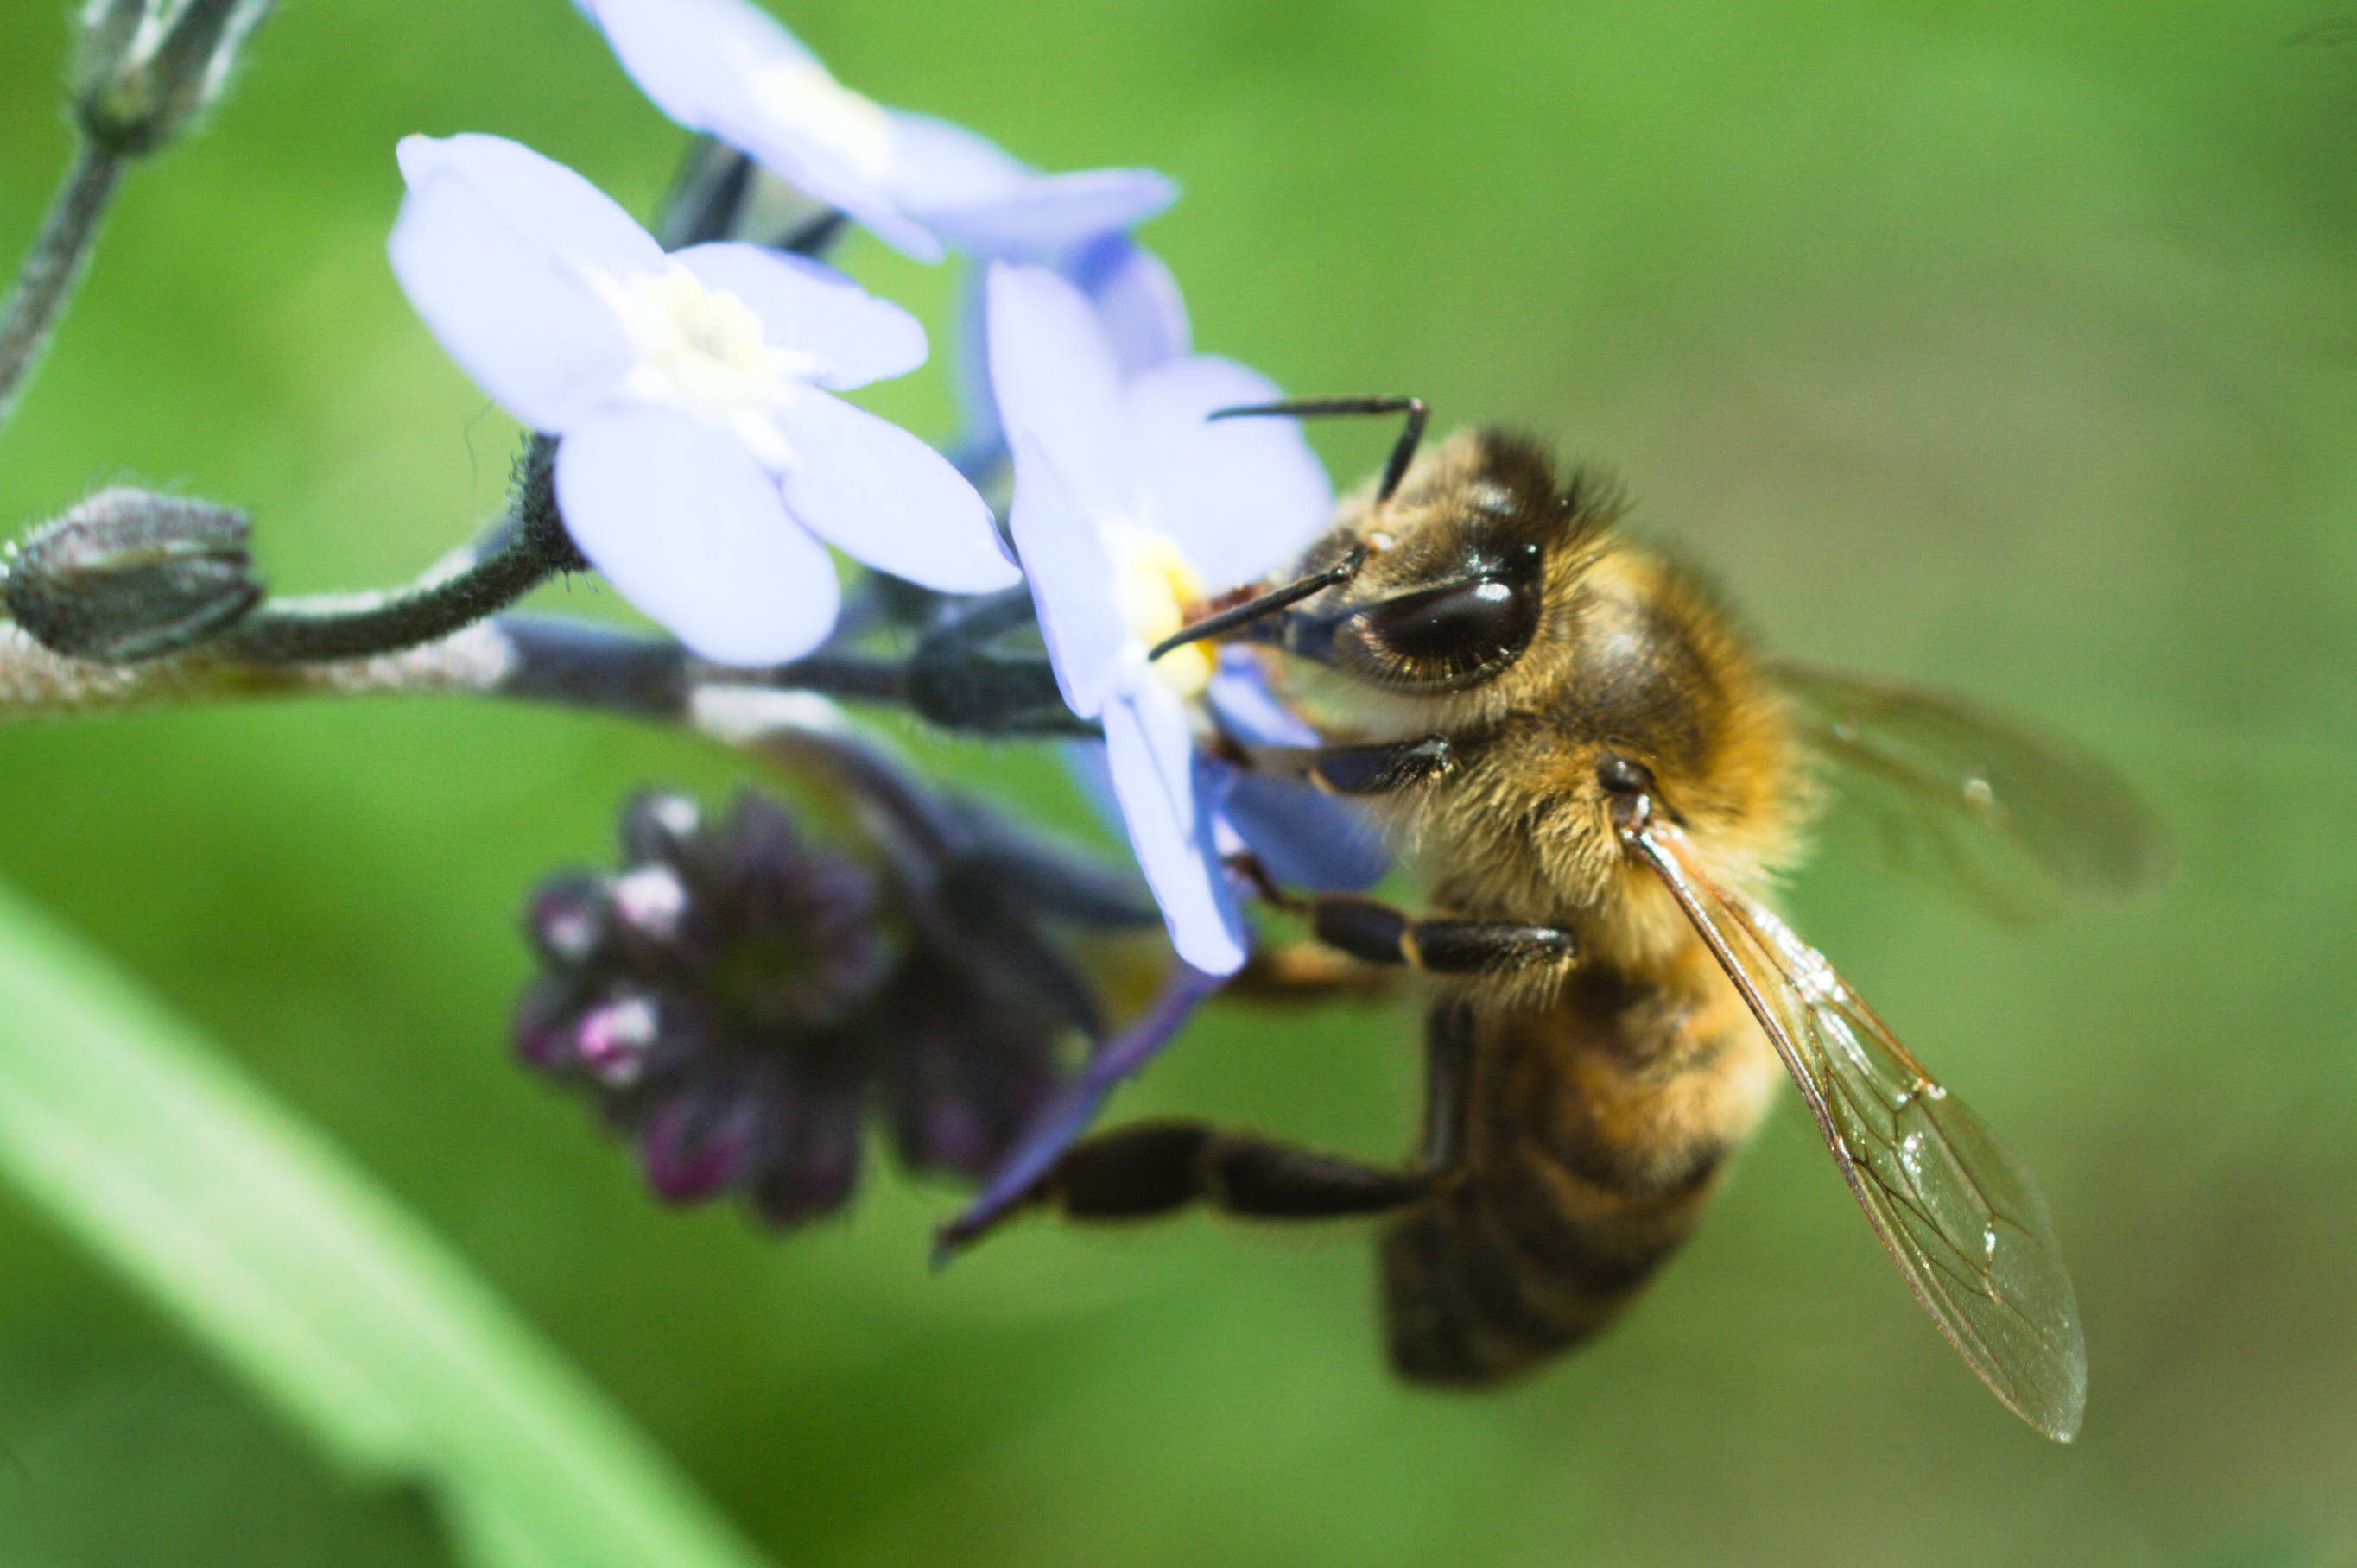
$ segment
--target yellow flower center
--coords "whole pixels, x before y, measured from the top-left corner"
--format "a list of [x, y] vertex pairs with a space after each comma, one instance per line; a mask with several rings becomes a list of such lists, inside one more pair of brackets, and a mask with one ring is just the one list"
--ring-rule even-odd
[[824, 69], [812, 60], [780, 62], [759, 70], [752, 81], [753, 93], [763, 109], [845, 161], [861, 177], [881, 178], [891, 167], [894, 139], [892, 124], [887, 112], [867, 98], [839, 84]]
[[[1183, 607], [1202, 597], [1200, 583], [1175, 544], [1167, 535], [1135, 528], [1109, 529], [1107, 542], [1114, 570], [1116, 604], [1133, 635], [1150, 649], [1185, 625]], [[1192, 700], [1202, 693], [1215, 668], [1214, 655], [1206, 644], [1191, 644], [1168, 652], [1149, 668], [1182, 699]]]
[[769, 416], [785, 381], [811, 380], [824, 371], [823, 363], [809, 354], [767, 346], [759, 317], [744, 301], [730, 291], [710, 288], [684, 268], [673, 263], [660, 274], [644, 274], [622, 282], [600, 275], [591, 281], [615, 313], [637, 359], [624, 381], [624, 392], [640, 401], [677, 405], [739, 434], [762, 459], [782, 467], [792, 458]]

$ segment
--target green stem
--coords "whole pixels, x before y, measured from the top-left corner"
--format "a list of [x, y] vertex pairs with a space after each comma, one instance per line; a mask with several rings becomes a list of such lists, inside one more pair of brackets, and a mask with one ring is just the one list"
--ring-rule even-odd
[[5, 426], [26, 381], [40, 356], [91, 255], [102, 218], [126, 160], [86, 137], [79, 141], [74, 157], [0, 315], [0, 426]]
[[437, 641], [501, 611], [570, 564], [554, 559], [528, 529], [511, 525], [500, 530], [472, 559], [421, 586], [389, 594], [282, 599], [266, 603], [234, 628], [206, 645], [205, 656], [217, 661], [289, 665], [364, 659]]
[[947, 732], [1002, 738], [1098, 734], [1068, 714], [1052, 725], [1031, 713], [1045, 671], [1011, 659], [978, 666], [964, 712], [936, 711], [911, 697], [908, 666], [889, 660], [829, 653], [764, 670], [731, 669], [697, 660], [674, 640], [565, 618], [511, 616], [472, 621], [441, 639], [334, 660], [287, 662], [257, 659], [216, 641], [182, 654], [126, 665], [72, 659], [49, 650], [16, 627], [0, 621], [0, 720], [294, 696], [463, 693], [557, 703], [712, 730], [741, 723], [743, 715], [802, 713], [813, 698], [904, 706]]
[[476, 544], [410, 588], [391, 593], [284, 599], [267, 602], [231, 630], [203, 645], [206, 658], [214, 662], [288, 665], [367, 659], [439, 641], [500, 612], [556, 574], [587, 568], [556, 512], [553, 489], [554, 438], [535, 435], [519, 460], [514, 510]]

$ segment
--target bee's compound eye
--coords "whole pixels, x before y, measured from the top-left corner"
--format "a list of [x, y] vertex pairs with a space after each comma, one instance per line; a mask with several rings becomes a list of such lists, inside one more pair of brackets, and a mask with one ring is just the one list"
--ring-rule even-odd
[[1371, 607], [1353, 618], [1356, 636], [1387, 663], [1395, 662], [1428, 680], [1448, 682], [1497, 668], [1518, 656], [1529, 641], [1537, 623], [1536, 595], [1528, 585], [1487, 575], [1403, 595]]
[[1367, 628], [1391, 653], [1417, 660], [1457, 660], [1470, 650], [1494, 650], [1512, 643], [1529, 617], [1529, 609], [1511, 584], [1485, 578], [1406, 595], [1377, 606], [1366, 612]]
[[1611, 752], [1598, 754], [1596, 775], [1599, 785], [1607, 794], [1617, 796], [1650, 795], [1654, 791], [1655, 782], [1652, 770], [1644, 764]]

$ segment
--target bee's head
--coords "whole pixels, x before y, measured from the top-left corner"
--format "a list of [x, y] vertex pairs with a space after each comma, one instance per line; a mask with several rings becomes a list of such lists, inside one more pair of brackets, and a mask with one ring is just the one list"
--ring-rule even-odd
[[1275, 646], [1376, 690], [1415, 696], [1458, 692], [1491, 682], [1523, 657], [1542, 624], [1550, 568], [1583, 531], [1579, 496], [1558, 486], [1547, 456], [1531, 444], [1489, 432], [1462, 432], [1417, 458], [1389, 498], [1372, 489], [1345, 501], [1335, 525], [1301, 564], [1305, 577], [1357, 561], [1348, 579], [1243, 629], [1243, 639]]

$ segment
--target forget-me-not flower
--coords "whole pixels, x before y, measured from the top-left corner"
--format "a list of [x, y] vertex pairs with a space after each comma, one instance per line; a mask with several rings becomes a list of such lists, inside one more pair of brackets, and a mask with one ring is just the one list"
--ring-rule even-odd
[[[1114, 231], [1056, 254], [1001, 257], [1049, 266], [1072, 284], [1095, 309], [1123, 377], [1133, 377], [1189, 353], [1190, 326], [1180, 292], [1165, 264], [1125, 231]], [[952, 383], [960, 417], [960, 432], [953, 447], [963, 470], [977, 475], [1005, 459], [1005, 438], [991, 382], [987, 326], [986, 272], [970, 269], [961, 292], [953, 329]]]
[[726, 663], [766, 665], [814, 648], [834, 626], [840, 594], [826, 543], [876, 568], [944, 592], [972, 593], [1013, 586], [1021, 575], [1002, 548], [986, 503], [942, 456], [908, 433], [830, 392], [906, 373], [926, 359], [925, 333], [912, 317], [819, 263], [739, 243], [697, 246], [669, 255], [621, 209], [578, 175], [510, 140], [409, 136], [398, 153], [409, 192], [388, 244], [394, 271], [413, 304], [447, 351], [505, 410], [533, 429], [561, 437], [554, 474], [558, 506], [574, 542], [624, 597], [703, 656]]
[[988, 303], [994, 379], [1016, 466], [1012, 524], [1061, 691], [1074, 713], [1103, 723], [1112, 783], [1137, 856], [1183, 961], [1208, 974], [1232, 973], [1246, 955], [1245, 933], [1223, 864], [1215, 812], [1215, 766], [1198, 757], [1195, 739], [1218, 660], [1211, 649], [1194, 644], [1149, 662], [1147, 650], [1182, 626], [1186, 607], [1228, 586], [1255, 579], [1297, 554], [1325, 522], [1331, 496], [1322, 467], [1289, 423], [1207, 420], [1214, 409], [1271, 401], [1278, 392], [1265, 378], [1223, 359], [1189, 355], [1125, 379], [1101, 318], [1072, 285], [1045, 268], [994, 266]]
[[748, 0], [576, 0], [603, 33], [628, 74], [668, 118], [733, 145], [791, 185], [847, 214], [896, 249], [921, 262], [939, 260], [944, 246], [984, 257], [1047, 256], [1135, 223], [1169, 205], [1176, 190], [1164, 176], [1138, 168], [1039, 175], [974, 132], [928, 117], [884, 108], [844, 86], [780, 24]]

